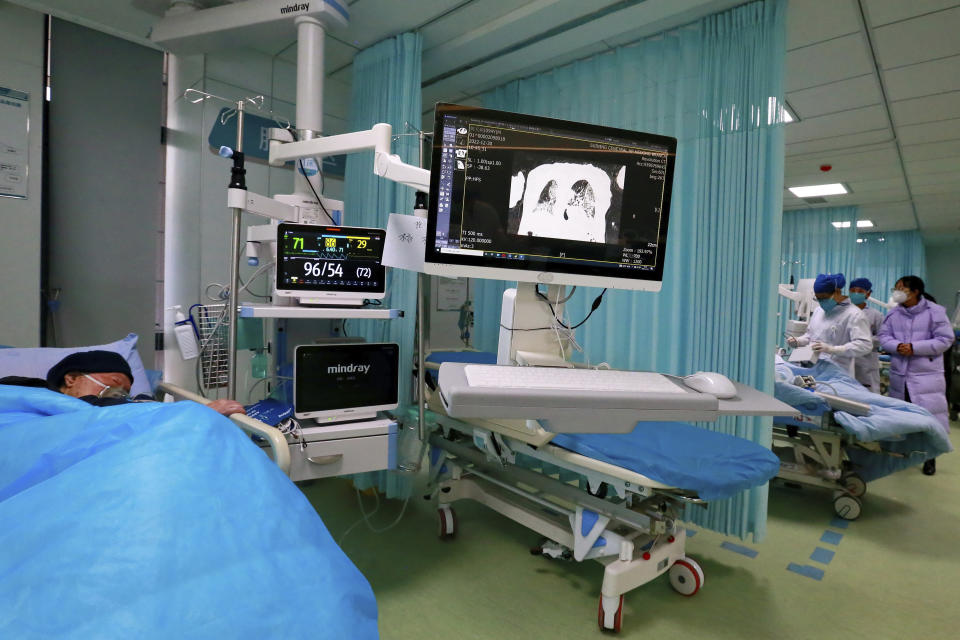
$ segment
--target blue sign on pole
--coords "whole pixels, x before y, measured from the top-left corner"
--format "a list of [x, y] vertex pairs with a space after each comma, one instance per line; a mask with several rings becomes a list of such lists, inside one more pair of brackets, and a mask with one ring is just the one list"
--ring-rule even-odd
[[[244, 112], [244, 127], [243, 150], [246, 157], [261, 159], [265, 161], [269, 159], [269, 128], [280, 126], [274, 120]], [[218, 115], [208, 137], [208, 143], [214, 149], [218, 150], [223, 145], [234, 149], [236, 145], [236, 117], [231, 117], [226, 124], [222, 124], [222, 115], [230, 109], [225, 107]], [[323, 157], [322, 169], [325, 176], [343, 178], [345, 174], [346, 159], [345, 155]]]

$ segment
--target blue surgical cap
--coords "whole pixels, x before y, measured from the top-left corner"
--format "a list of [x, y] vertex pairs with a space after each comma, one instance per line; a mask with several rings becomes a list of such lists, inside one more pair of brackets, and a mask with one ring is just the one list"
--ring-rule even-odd
[[836, 274], [819, 274], [816, 279], [814, 285], [814, 293], [832, 293], [836, 290], [841, 289], [845, 286], [846, 280], [841, 272]]
[[866, 278], [856, 278], [850, 282], [850, 288], [859, 288], [863, 289], [867, 291], [872, 291], [872, 284], [870, 280]]

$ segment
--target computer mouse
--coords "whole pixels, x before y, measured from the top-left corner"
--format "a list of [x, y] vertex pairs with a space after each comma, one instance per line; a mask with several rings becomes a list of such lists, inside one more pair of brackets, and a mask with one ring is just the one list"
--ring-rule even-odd
[[735, 397], [737, 393], [736, 387], [728, 378], [721, 374], [712, 372], [704, 372], [700, 371], [683, 378], [684, 384], [691, 389], [714, 396], [721, 399], [725, 399]]

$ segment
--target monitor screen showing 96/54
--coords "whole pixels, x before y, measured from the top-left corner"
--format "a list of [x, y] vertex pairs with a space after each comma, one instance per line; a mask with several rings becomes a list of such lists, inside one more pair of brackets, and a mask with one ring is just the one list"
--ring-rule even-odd
[[385, 272], [381, 262], [385, 232], [381, 229], [292, 224], [285, 223], [278, 225], [277, 289], [292, 291], [324, 291], [370, 293], [383, 293], [385, 285]]

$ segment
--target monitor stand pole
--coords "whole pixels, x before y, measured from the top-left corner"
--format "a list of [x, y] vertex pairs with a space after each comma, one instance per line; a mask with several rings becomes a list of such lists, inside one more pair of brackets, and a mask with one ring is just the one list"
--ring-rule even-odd
[[550, 285], [542, 293], [549, 301], [537, 294], [538, 285], [531, 283], [518, 283], [518, 287], [504, 291], [501, 313], [497, 363], [501, 365], [573, 366], [568, 360], [571, 350], [571, 344], [567, 330], [560, 326], [557, 318], [563, 319], [566, 286]]

